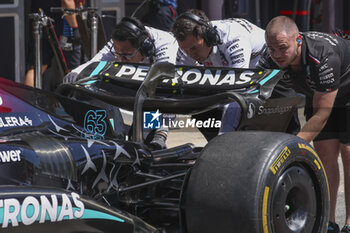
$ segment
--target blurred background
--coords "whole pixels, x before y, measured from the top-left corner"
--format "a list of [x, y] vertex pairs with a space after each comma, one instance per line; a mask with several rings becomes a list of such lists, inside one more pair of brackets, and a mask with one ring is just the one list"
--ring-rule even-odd
[[[340, 29], [347, 33], [350, 31], [350, 21], [349, 17], [350, 7], [350, 1], [346, 0], [241, 0], [170, 0], [176, 2], [177, 6], [174, 10], [179, 14], [191, 8], [203, 9], [211, 20], [221, 19], [233, 17], [245, 18], [264, 29], [270, 19], [278, 15], [285, 15], [294, 19], [297, 23], [301, 31], [308, 31], [313, 30], [317, 31], [330, 32], [336, 29]], [[26, 70], [30, 44], [29, 39], [34, 36], [31, 33], [32, 22], [27, 18], [30, 11], [31, 2], [36, 0], [0, 0], [0, 28], [2, 32], [0, 39], [0, 76], [12, 80], [23, 83]], [[115, 24], [124, 16], [129, 16], [133, 14], [138, 7], [141, 13], [145, 11], [145, 3], [157, 1], [155, 0], [87, 0], [82, 2], [84, 7], [94, 7], [98, 9], [97, 13], [102, 16], [102, 22], [106, 39], [108, 40]]]

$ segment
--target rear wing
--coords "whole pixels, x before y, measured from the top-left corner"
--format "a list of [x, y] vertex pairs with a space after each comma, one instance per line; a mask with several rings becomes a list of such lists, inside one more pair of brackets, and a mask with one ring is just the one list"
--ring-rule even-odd
[[[174, 79], [165, 79], [158, 85], [157, 90], [161, 93], [184, 94], [206, 96], [209, 94], [215, 94], [233, 90], [240, 93], [256, 93], [263, 86], [269, 85], [273, 87], [283, 75], [284, 72], [277, 70], [266, 70], [250, 69], [232, 68], [214, 67], [192, 66], [174, 66]], [[86, 67], [78, 76], [78, 83], [83, 84], [87, 81], [91, 82], [102, 79], [122, 87], [128, 88], [133, 90], [137, 90], [147, 75], [151, 65], [144, 64], [107, 62], [103, 61], [93, 63]]]
[[[101, 62], [92, 64], [84, 70], [76, 83], [60, 85], [58, 92], [65, 95], [73, 95], [77, 94], [85, 98], [93, 97], [115, 106], [135, 112], [136, 104], [143, 107], [136, 110], [136, 114], [145, 111], [154, 111], [158, 110], [163, 113], [187, 114], [192, 115], [211, 110], [230, 102], [236, 101], [242, 108], [242, 117], [238, 129], [251, 129], [284, 131], [288, 124], [297, 106], [302, 100], [300, 96], [271, 99], [272, 92], [279, 81], [283, 78], [284, 72], [279, 70], [233, 69], [232, 68], [176, 66], [166, 63], [157, 63], [152, 65], [119, 63], [111, 62]], [[138, 103], [138, 95], [141, 87], [147, 92], [142, 98], [142, 103]], [[272, 125], [266, 124], [272, 120], [276, 123]], [[152, 87], [147, 84], [151, 79]]]

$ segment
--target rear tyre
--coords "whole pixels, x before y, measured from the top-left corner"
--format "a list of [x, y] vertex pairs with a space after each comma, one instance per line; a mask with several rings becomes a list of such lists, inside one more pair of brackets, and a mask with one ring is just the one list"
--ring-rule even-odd
[[296, 136], [281, 133], [267, 132], [231, 132], [215, 138], [204, 148], [191, 173], [182, 198], [185, 208], [182, 214], [185, 232], [190, 233], [236, 232], [245, 233], [294, 233], [298, 232], [313, 233], [323, 233], [327, 231], [327, 227], [329, 211], [329, 202], [328, 185], [324, 169], [320, 160], [311, 146]]

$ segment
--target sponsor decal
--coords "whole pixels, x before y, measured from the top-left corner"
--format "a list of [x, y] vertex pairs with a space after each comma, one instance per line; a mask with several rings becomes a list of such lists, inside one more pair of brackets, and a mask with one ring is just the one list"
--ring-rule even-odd
[[[319, 69], [319, 72], [325, 71], [329, 66], [328, 67], [328, 63], [323, 64]], [[333, 69], [332, 68], [332, 70], [333, 70]]]
[[[197, 84], [202, 85], [207, 84], [219, 86], [226, 85], [239, 85], [248, 83], [252, 80], [252, 76], [254, 72], [248, 70], [244, 71], [237, 76], [235, 70], [216, 70], [214, 75], [210, 69], [201, 70], [197, 69], [191, 69], [180, 73], [182, 81], [186, 84]], [[176, 83], [179, 82], [176, 80], [172, 80]]]
[[160, 52], [156, 54], [156, 57], [158, 57], [166, 55], [166, 52], [164, 51], [162, 52]]
[[258, 115], [262, 115], [277, 114], [283, 114], [291, 111], [293, 107], [294, 106], [282, 106], [272, 107], [268, 107], [260, 106], [258, 109]]
[[[252, 25], [247, 20], [239, 18], [232, 18], [227, 20], [228, 21], [236, 22], [238, 23], [243, 27], [250, 33], [253, 29]], [[225, 21], [226, 20], [222, 21], [225, 22]]]
[[231, 60], [235, 60], [243, 57], [244, 55], [245, 54], [241, 53], [237, 55], [232, 55], [230, 56]]
[[330, 78], [332, 79], [325, 80], [320, 82], [320, 84], [329, 84], [334, 83], [335, 79], [334, 81], [334, 78]]
[[6, 228], [11, 225], [14, 227], [19, 226], [19, 223], [23, 223], [25, 225], [30, 225], [35, 222], [44, 223], [48, 221], [54, 222], [58, 222], [63, 220], [74, 219], [78, 219], [82, 217], [84, 213], [85, 207], [83, 202], [79, 200], [79, 195], [75, 193], [71, 193], [72, 197], [72, 200], [65, 194], [60, 195], [62, 200], [60, 207], [58, 204], [58, 200], [57, 195], [51, 195], [51, 200], [45, 195], [40, 196], [40, 200], [33, 196], [28, 196], [24, 198], [21, 202], [15, 198], [4, 199], [0, 199], [0, 224], [2, 224], [2, 228]]
[[32, 120], [31, 120], [26, 116], [21, 117], [19, 116], [8, 116], [4, 117], [0, 117], [0, 128], [11, 127], [31, 126], [32, 126]]
[[330, 45], [335, 46], [338, 44], [338, 40], [335, 38], [325, 33], [319, 32], [310, 32], [306, 34], [307, 37], [308, 35], [308, 37], [313, 39], [317, 38], [321, 38], [328, 42], [329, 42]]
[[241, 48], [236, 50], [235, 50], [231, 52], [231, 56], [233, 54], [239, 53], [237, 52], [241, 52], [245, 49]]
[[249, 119], [253, 118], [253, 117], [255, 113], [255, 105], [252, 103], [250, 103], [248, 107], [247, 118]]
[[15, 162], [21, 161], [21, 151], [19, 150], [10, 150], [6, 151], [0, 151], [0, 163], [4, 163]]
[[323, 76], [320, 76], [320, 80], [325, 80], [333, 77], [335, 75], [332, 73], [330, 73]]
[[244, 58], [238, 58], [240, 59], [233, 60], [232, 63], [233, 65], [238, 63], [242, 63], [246, 61], [245, 60]]
[[239, 46], [238, 44], [231, 44], [229, 48], [229, 51], [232, 52], [240, 47]]
[[[323, 76], [325, 74], [333, 72], [334, 69], [332, 68], [333, 67], [329, 68], [319, 73], [319, 76]], [[333, 75], [332, 76], [333, 78]]]
[[121, 66], [119, 71], [117, 72], [115, 76], [118, 77], [131, 76], [131, 79], [136, 80], [143, 81], [145, 78], [148, 72], [150, 67], [148, 66], [139, 66], [136, 68], [135, 66], [131, 65], [125, 65]]
[[286, 146], [279, 155], [270, 167], [270, 169], [274, 175], [276, 174], [279, 169], [289, 156], [291, 153], [290, 149]]
[[[246, 70], [242, 72], [238, 72], [234, 70], [230, 69], [204, 69], [194, 68], [185, 70], [181, 67], [177, 67], [176, 70], [177, 74], [181, 77], [176, 77], [170, 80], [165, 78], [162, 83], [171, 83], [177, 84], [179, 83], [187, 85], [213, 85], [217, 86], [226, 85], [240, 85], [248, 83], [252, 81], [252, 77], [255, 72], [250, 70]], [[115, 77], [128, 79], [140, 81], [144, 80], [149, 70], [150, 66], [141, 66], [143, 65], [136, 66], [129, 64], [125, 64], [121, 66], [118, 66], [115, 75]]]
[[[80, 199], [79, 194], [72, 192], [70, 199], [67, 194], [53, 195], [48, 196], [42, 195], [39, 197], [27, 196], [21, 201], [15, 198], [0, 199], [0, 224], [2, 228], [14, 227], [18, 227], [21, 222], [24, 225], [30, 225], [36, 222], [40, 223], [51, 222], [60, 222], [65, 220], [82, 219], [104, 219], [121, 222], [125, 222], [124, 220], [109, 214], [94, 210], [86, 209], [84, 204]], [[59, 204], [59, 198], [61, 201]]]
[[107, 115], [105, 110], [91, 110], [86, 113], [84, 120], [84, 126], [83, 137], [91, 139], [103, 139], [107, 129], [106, 115]]

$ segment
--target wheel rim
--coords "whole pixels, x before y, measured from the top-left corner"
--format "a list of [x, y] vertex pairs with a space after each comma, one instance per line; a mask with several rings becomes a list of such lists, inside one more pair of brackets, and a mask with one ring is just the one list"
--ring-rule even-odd
[[272, 200], [272, 207], [271, 216], [274, 232], [278, 233], [281, 232], [291, 233], [298, 232], [312, 232], [315, 224], [317, 212], [317, 197], [313, 180], [306, 169], [300, 166], [292, 166], [284, 171], [279, 178], [273, 193]]

